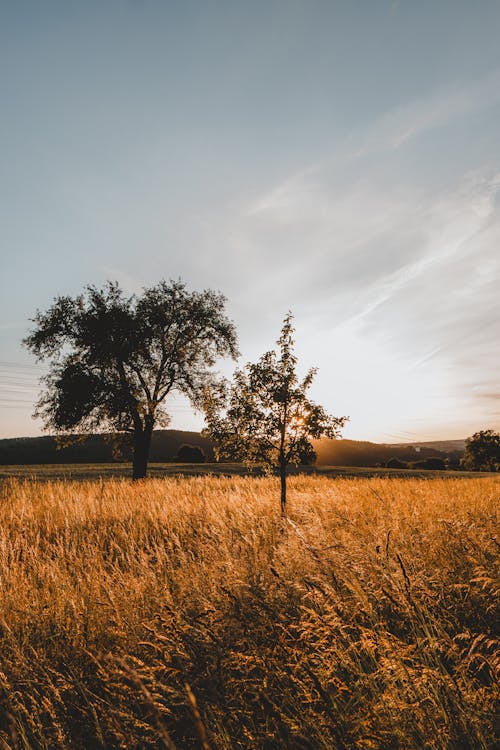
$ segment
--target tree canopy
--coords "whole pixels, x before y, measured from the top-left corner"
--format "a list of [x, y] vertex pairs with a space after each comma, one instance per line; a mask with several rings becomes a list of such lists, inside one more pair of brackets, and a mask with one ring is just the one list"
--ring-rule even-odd
[[316, 368], [310, 369], [302, 380], [297, 373], [297, 359], [294, 353], [292, 316], [290, 312], [284, 319], [280, 337], [277, 342], [278, 352], [274, 350], [266, 352], [255, 364], [248, 363], [245, 368], [236, 370], [232, 383], [222, 382], [217, 392], [211, 391], [205, 403], [205, 409], [207, 424], [206, 433], [215, 441], [217, 458], [240, 460], [252, 465], [257, 464], [268, 470], [278, 471], [281, 479], [281, 504], [282, 514], [286, 514], [286, 477], [289, 464], [311, 463], [316, 457], [311, 439], [339, 437], [341, 429], [347, 418], [330, 416], [322, 407], [309, 399], [308, 392], [316, 373]]
[[41, 360], [49, 360], [50, 367], [35, 414], [42, 417], [45, 428], [59, 433], [90, 432], [101, 430], [129, 434], [133, 437], [134, 451], [133, 477], [145, 477], [152, 430], [156, 426], [165, 426], [169, 421], [166, 398], [174, 390], [184, 393], [196, 406], [212, 379], [211, 369], [219, 356], [237, 356], [237, 339], [234, 325], [225, 314], [225, 296], [215, 291], [189, 292], [182, 281], [161, 282], [143, 290], [142, 295], [125, 296], [117, 282], [109, 282], [101, 289], [89, 285], [78, 297], [60, 296], [46, 312], [37, 312], [33, 321], [35, 326], [23, 343]]
[[500, 434], [491, 429], [475, 432], [471, 437], [467, 439], [462, 464], [465, 469], [475, 471], [500, 471]]

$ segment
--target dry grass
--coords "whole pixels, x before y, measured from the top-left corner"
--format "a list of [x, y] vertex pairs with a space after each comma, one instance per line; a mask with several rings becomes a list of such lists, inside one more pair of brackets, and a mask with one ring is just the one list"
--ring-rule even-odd
[[293, 478], [290, 482], [290, 522], [285, 531], [280, 525], [276, 479], [206, 478], [151, 480], [135, 486], [127, 481], [91, 482], [4, 482], [0, 489], [0, 748], [280, 748], [468, 749], [494, 747], [493, 724], [498, 651], [495, 636], [499, 588], [494, 575], [498, 556], [494, 514], [500, 491], [499, 479], [434, 480]]

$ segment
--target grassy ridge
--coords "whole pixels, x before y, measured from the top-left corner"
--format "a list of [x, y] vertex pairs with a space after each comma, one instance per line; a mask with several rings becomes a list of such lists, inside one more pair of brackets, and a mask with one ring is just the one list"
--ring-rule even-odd
[[498, 560], [494, 515], [500, 488], [499, 478], [422, 481], [407, 479], [336, 479], [297, 476], [290, 479], [290, 522], [283, 528], [278, 517], [277, 480], [213, 477], [154, 479], [135, 485], [125, 480], [36, 483], [6, 479], [0, 486], [0, 746], [8, 748], [319, 748], [434, 749], [494, 747], [493, 724], [495, 677], [498, 661], [494, 628], [498, 620], [498, 585], [494, 570]]

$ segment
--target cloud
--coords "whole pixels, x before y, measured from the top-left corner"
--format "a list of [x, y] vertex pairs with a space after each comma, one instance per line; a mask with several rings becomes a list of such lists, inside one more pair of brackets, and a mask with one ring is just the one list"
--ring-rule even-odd
[[319, 384], [318, 395], [329, 404], [334, 380], [337, 392], [347, 395], [339, 410], [352, 415], [353, 436], [360, 436], [355, 421], [368, 425], [364, 437], [396, 436], [422, 439], [426, 436], [463, 436], [498, 412], [498, 405], [479, 393], [494, 393], [500, 374], [496, 353], [500, 329], [500, 309], [498, 300], [500, 220], [500, 163], [488, 160], [472, 171], [459, 151], [453, 160], [436, 165], [427, 157], [425, 168], [413, 169], [415, 159], [424, 156], [416, 136], [438, 126], [443, 141], [465, 124], [459, 115], [476, 112], [499, 100], [500, 79], [496, 73], [483, 83], [452, 94], [407, 105], [367, 129], [361, 148], [305, 167], [245, 203], [215, 225], [204, 225], [213, 251], [218, 242], [220, 264], [236, 299], [245, 351], [263, 350], [262, 330], [280, 326], [276, 310], [295, 311], [302, 354], [330, 377]]
[[467, 85], [458, 85], [397, 107], [391, 110], [371, 125], [360, 147], [353, 150], [352, 156], [358, 158], [374, 152], [399, 149], [413, 139], [435, 128], [443, 128], [452, 122], [493, 106], [500, 101], [500, 70], [496, 70], [481, 79], [471, 82]]
[[290, 179], [252, 204], [240, 217], [238, 227], [231, 230], [238, 258], [244, 257], [249, 267], [262, 266], [263, 272], [261, 280], [249, 272], [246, 282], [261, 288], [273, 283], [275, 298], [312, 308], [329, 308], [329, 326], [370, 317], [376, 309], [419, 277], [431, 273], [433, 268], [459, 252], [461, 246], [483, 228], [493, 210], [496, 193], [500, 183], [498, 175], [466, 174], [458, 187], [434, 191], [403, 181], [395, 181], [372, 167], [371, 174], [347, 180], [344, 174], [308, 170]]
[[[290, 307], [296, 315], [298, 344], [305, 361], [320, 365], [318, 396], [334, 409], [332, 392], [346, 395], [338, 410], [352, 415], [353, 436], [361, 436], [357, 424], [368, 424], [364, 437], [396, 436], [420, 438], [447, 434], [460, 437], [494, 413], [494, 402], [479, 394], [495, 392], [500, 374], [496, 355], [500, 318], [498, 304], [500, 217], [499, 211], [500, 163], [478, 138], [468, 138], [469, 119], [500, 103], [500, 75], [496, 72], [482, 81], [405, 104], [365, 127], [356, 144], [350, 142], [251, 195], [241, 193], [215, 211], [194, 210], [182, 239], [179, 272], [193, 284], [224, 289], [230, 298], [230, 311], [239, 327], [245, 359], [254, 357], [273, 344], [283, 315]], [[137, 280], [122, 278], [124, 285], [135, 291]], [[418, 137], [433, 132], [429, 140]]]
[[[455, 269], [457, 262], [464, 264], [473, 254], [476, 265], [473, 273], [468, 273], [465, 285], [458, 284], [451, 290], [453, 298], [460, 297], [463, 306], [464, 289], [470, 293], [482, 286], [484, 281], [497, 275], [498, 265], [495, 258], [486, 258], [491, 244], [484, 242], [484, 231], [495, 218], [495, 199], [500, 187], [500, 175], [482, 176], [474, 174], [467, 177], [457, 190], [440, 197], [433, 196], [423, 215], [426, 227], [425, 238], [420, 247], [420, 253], [417, 259], [408, 258], [408, 262], [374, 285], [372, 298], [361, 311], [354, 316], [351, 322], [360, 321], [371, 316], [377, 309], [399, 293], [405, 293], [408, 287], [417, 284], [420, 278], [426, 278], [440, 267], [452, 265]], [[441, 276], [438, 295], [440, 299], [447, 286], [445, 279]], [[483, 243], [478, 244], [475, 240], [483, 232]], [[447, 278], [451, 280], [453, 275], [447, 268]]]

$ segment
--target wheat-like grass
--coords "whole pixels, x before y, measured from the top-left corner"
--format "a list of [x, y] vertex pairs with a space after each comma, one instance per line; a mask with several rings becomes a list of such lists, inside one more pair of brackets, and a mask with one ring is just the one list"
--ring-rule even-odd
[[67, 482], [4, 481], [0, 489], [0, 747], [9, 748], [305, 748], [454, 749], [494, 748], [494, 716], [498, 669], [498, 541], [495, 536], [495, 510], [500, 493], [499, 479], [334, 479], [296, 476], [290, 479], [290, 520], [284, 527], [279, 517], [278, 484], [274, 479], [204, 477], [145, 481]]

